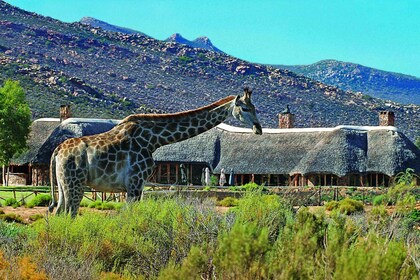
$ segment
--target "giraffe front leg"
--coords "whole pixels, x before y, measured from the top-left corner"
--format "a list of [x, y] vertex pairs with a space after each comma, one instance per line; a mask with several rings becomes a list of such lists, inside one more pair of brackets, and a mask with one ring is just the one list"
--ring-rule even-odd
[[137, 175], [135, 175], [131, 177], [130, 180], [127, 190], [127, 202], [129, 203], [138, 201], [142, 199], [143, 194], [144, 180]]

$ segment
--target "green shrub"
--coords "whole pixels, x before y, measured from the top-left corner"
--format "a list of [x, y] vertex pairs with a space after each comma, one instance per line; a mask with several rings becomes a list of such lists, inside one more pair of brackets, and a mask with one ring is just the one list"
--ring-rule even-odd
[[[414, 262], [418, 249], [418, 238], [414, 229], [418, 227], [420, 211], [415, 210], [404, 215], [389, 216], [384, 205], [375, 206], [369, 214], [349, 216], [334, 210], [326, 216], [324, 209], [315, 210], [302, 207], [296, 212], [289, 202], [275, 195], [265, 195], [260, 192], [245, 192], [243, 198], [238, 199], [238, 206], [225, 214], [218, 213], [212, 200], [201, 201], [193, 198], [149, 197], [138, 203], [129, 203], [120, 211], [101, 213], [97, 211], [87, 211], [75, 218], [65, 215], [47, 217], [28, 226], [0, 221], [0, 249], [9, 256], [30, 255], [46, 272], [51, 279], [61, 279], [62, 275], [76, 279], [287, 279], [414, 279], [419, 276]], [[336, 208], [351, 202], [343, 199]]]
[[399, 199], [397, 201], [395, 205], [396, 205], [396, 212], [400, 214], [406, 214], [412, 212], [415, 208], [416, 204], [416, 200], [414, 195], [410, 194], [406, 194]]
[[13, 206], [11, 207], [16, 208], [22, 205], [14, 198], [7, 198], [4, 203], [5, 206]]
[[357, 200], [355, 200], [350, 198], [346, 198], [340, 201], [330, 201], [325, 204], [325, 209], [329, 211], [337, 210], [341, 213], [349, 215], [354, 213], [357, 212], [363, 211], [363, 203]]
[[[318, 213], [311, 213], [308, 208], [302, 206], [298, 211], [294, 219], [290, 219], [284, 227], [274, 244], [272, 249], [267, 258], [268, 279], [323, 279], [325, 265], [317, 261], [322, 258], [325, 249], [326, 233], [328, 223], [324, 214]], [[328, 261], [326, 258], [324, 261]]]
[[239, 202], [237, 201], [239, 200], [233, 197], [226, 197], [222, 200], [217, 202], [218, 207], [219, 206], [228, 207], [237, 206]]
[[325, 205], [325, 209], [328, 211], [334, 211], [332, 210], [338, 209], [339, 205], [339, 202], [337, 201], [331, 200], [333, 201], [328, 201]]
[[231, 231], [223, 234], [220, 238], [216, 252], [214, 262], [216, 266], [217, 273], [221, 279], [225, 279], [229, 278], [234, 279], [240, 278], [245, 279], [257, 279], [263, 276], [264, 259], [270, 248], [269, 236], [268, 229], [264, 227], [262, 228], [255, 223], [250, 223], [244, 224], [240, 223], [236, 223]]
[[26, 207], [31, 208], [35, 207], [36, 206], [46, 206], [50, 205], [51, 201], [51, 195], [47, 194], [42, 194], [35, 196], [33, 199], [26, 204]]
[[[100, 267], [103, 272], [127, 273], [131, 275], [142, 275], [146, 278], [155, 278], [168, 264], [169, 260], [179, 262], [185, 258], [191, 250], [192, 246], [204, 243], [214, 248], [223, 216], [215, 211], [214, 202], [202, 202], [192, 199], [168, 199], [160, 198], [152, 199], [146, 198], [140, 202], [127, 204], [120, 212], [116, 212], [111, 215], [101, 215], [97, 213], [88, 211], [74, 219], [66, 215], [49, 217], [48, 223], [35, 223], [35, 227], [40, 234], [34, 245], [35, 250], [39, 252], [40, 261], [45, 262], [59, 271], [66, 268], [60, 268], [52, 261], [66, 255], [74, 265], [83, 265], [90, 262], [95, 264], [89, 266], [91, 270]], [[53, 253], [49, 256], [42, 255], [47, 247]], [[60, 248], [59, 252], [53, 248]]]
[[124, 204], [123, 203], [109, 202], [95, 201], [88, 204], [87, 208], [94, 208], [100, 210], [117, 210], [121, 209]]
[[357, 212], [363, 211], [363, 203], [359, 201], [348, 198], [344, 198], [346, 199], [340, 201], [339, 204], [339, 208], [338, 208], [340, 212], [341, 213], [349, 215], [354, 213]]
[[271, 241], [274, 241], [278, 234], [280, 229], [286, 224], [287, 220], [291, 218], [292, 214], [292, 207], [290, 203], [282, 199], [276, 195], [265, 195], [259, 192], [247, 192], [242, 198], [238, 200], [238, 206], [233, 209], [233, 214], [235, 214], [235, 223], [256, 223], [261, 228], [266, 227]]
[[30, 216], [29, 215], [29, 220], [33, 222], [44, 218], [44, 215], [40, 214], [35, 214]]
[[411, 211], [407, 216], [415, 222], [420, 223], [420, 209], [415, 209]]
[[212, 261], [211, 257], [214, 249], [207, 246], [192, 246], [190, 251], [186, 258], [183, 260], [181, 265], [178, 265], [171, 261], [168, 266], [160, 272], [158, 279], [163, 280], [163, 279], [174, 280], [194, 279], [198, 279], [198, 276], [201, 276], [201, 279], [212, 279]]
[[403, 243], [392, 240], [388, 240], [374, 233], [368, 233], [366, 237], [357, 239], [352, 246], [343, 251], [337, 259], [336, 270], [334, 275], [336, 279], [412, 279], [416, 273], [413, 265], [406, 265], [406, 262], [410, 263], [411, 261], [407, 259], [407, 251]]
[[20, 223], [24, 223], [23, 219], [20, 215], [13, 213], [10, 213], [6, 214], [0, 214], [0, 219], [6, 222], [13, 222]]
[[88, 201], [82, 200], [80, 204], [80, 207], [89, 207], [89, 203], [90, 204]]
[[373, 205], [376, 206], [382, 205], [386, 203], [387, 201], [387, 196], [384, 194], [380, 194], [382, 195], [375, 196], [373, 200]]
[[95, 201], [91, 202], [88, 206], [88, 208], [93, 208], [98, 209], [96, 208], [101, 207], [102, 203], [102, 201]]
[[178, 57], [178, 58], [181, 63], [187, 63], [192, 61], [193, 59], [193, 58], [186, 56], [182, 56]]

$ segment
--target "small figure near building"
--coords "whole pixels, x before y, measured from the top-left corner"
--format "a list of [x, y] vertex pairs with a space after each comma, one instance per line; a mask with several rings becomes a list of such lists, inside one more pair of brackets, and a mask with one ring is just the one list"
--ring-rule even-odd
[[222, 167], [219, 181], [219, 185], [222, 186], [224, 186], [226, 183], [226, 178], [225, 169], [223, 168]]

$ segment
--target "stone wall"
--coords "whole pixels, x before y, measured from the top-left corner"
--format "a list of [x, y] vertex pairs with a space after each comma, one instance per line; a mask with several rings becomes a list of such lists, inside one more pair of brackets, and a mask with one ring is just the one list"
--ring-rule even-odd
[[9, 186], [19, 186], [26, 185], [27, 183], [27, 174], [23, 173], [10, 173], [9, 176]]

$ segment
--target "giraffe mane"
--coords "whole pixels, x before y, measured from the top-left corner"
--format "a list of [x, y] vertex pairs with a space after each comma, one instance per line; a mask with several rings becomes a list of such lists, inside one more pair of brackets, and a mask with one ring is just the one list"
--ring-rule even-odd
[[235, 99], [237, 97], [232, 95], [219, 100], [215, 102], [205, 106], [195, 109], [185, 111], [181, 112], [165, 114], [136, 114], [130, 115], [123, 119], [120, 124], [121, 124], [134, 121], [145, 120], [155, 120], [174, 119], [181, 118], [184, 116], [195, 114], [200, 112], [205, 111], [211, 110], [229, 102]]

